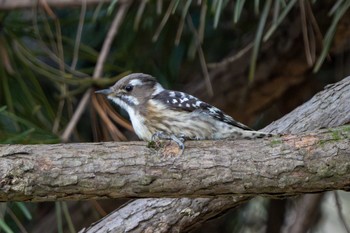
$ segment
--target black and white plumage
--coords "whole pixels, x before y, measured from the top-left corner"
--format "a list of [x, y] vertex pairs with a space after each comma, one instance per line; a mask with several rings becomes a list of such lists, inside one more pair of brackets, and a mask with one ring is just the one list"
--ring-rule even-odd
[[191, 139], [214, 139], [237, 138], [245, 138], [250, 139], [268, 136], [271, 134], [255, 131], [241, 123], [236, 121], [231, 117], [227, 115], [219, 109], [208, 104], [191, 95], [182, 92], [166, 90], [157, 82], [155, 78], [149, 75], [140, 73], [134, 73], [123, 78], [114, 85], [108, 89], [102, 90], [95, 92], [107, 95], [107, 98], [127, 111], [129, 115], [134, 129], [139, 138], [148, 141], [152, 141], [152, 136], [159, 132], [169, 135], [173, 135], [178, 138]]

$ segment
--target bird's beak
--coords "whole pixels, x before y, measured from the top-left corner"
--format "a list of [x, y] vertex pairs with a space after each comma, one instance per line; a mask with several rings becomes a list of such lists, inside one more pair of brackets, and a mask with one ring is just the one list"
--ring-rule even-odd
[[113, 91], [110, 89], [104, 89], [100, 90], [94, 92], [97, 94], [101, 94], [108, 95], [112, 93]]

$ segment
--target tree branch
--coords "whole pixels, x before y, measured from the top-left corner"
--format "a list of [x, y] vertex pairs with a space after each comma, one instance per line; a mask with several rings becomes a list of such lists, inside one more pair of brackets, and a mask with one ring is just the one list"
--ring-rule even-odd
[[146, 197], [200, 197], [239, 194], [260, 194], [286, 196], [304, 193], [341, 189], [348, 189], [350, 177], [350, 126], [327, 130], [320, 130], [311, 134], [254, 140], [216, 141], [199, 141], [186, 143], [187, 147], [183, 156], [170, 158], [163, 157], [146, 147], [145, 142], [113, 143], [67, 144], [45, 145], [5, 145], [0, 147], [0, 167], [6, 168], [0, 172], [3, 193], [0, 193], [0, 201], [46, 201], [97, 198]]
[[349, 103], [350, 97], [350, 76], [336, 83], [326, 86], [325, 90], [318, 93], [310, 100], [297, 108], [277, 121], [270, 124], [265, 130], [277, 133], [297, 133], [310, 131], [323, 128], [331, 128], [350, 123], [350, 107]]
[[[130, 203], [100, 220], [87, 229], [84, 229], [80, 232], [93, 232], [118, 231], [126, 225], [115, 225], [114, 222], [119, 222], [133, 227], [123, 232], [144, 232], [148, 229], [154, 229], [154, 227], [159, 225], [163, 222], [168, 222], [168, 228], [157, 228], [158, 232], [170, 232], [189, 231], [194, 228], [199, 224], [239, 204], [246, 199], [237, 197], [234, 197], [238, 199], [231, 201], [221, 197], [220, 198], [190, 199], [197, 204], [192, 207], [199, 211], [195, 215], [185, 216], [176, 210], [182, 209], [186, 209], [187, 205], [181, 203], [181, 201], [176, 201], [177, 205], [172, 208], [170, 212], [162, 212], [162, 208], [158, 209], [156, 205], [149, 202], [153, 200], [158, 206], [165, 205], [168, 200], [160, 199], [140, 199]], [[273, 131], [277, 133], [290, 132], [305, 132], [308, 128], [315, 129], [332, 126], [338, 126], [350, 122], [350, 107], [348, 103], [350, 92], [350, 76], [337, 83], [329, 86], [323, 91], [314, 96], [311, 100], [307, 102], [281, 119], [273, 123], [264, 129], [267, 131]], [[144, 207], [143, 215], [136, 219], [132, 217], [138, 213], [134, 211], [133, 202]], [[152, 218], [153, 215], [158, 212], [164, 213], [161, 218]], [[289, 124], [284, 123], [288, 119]], [[172, 199], [175, 201], [180, 199]]]
[[117, 211], [115, 211], [104, 218], [95, 223], [91, 227], [82, 229], [79, 233], [86, 232], [97, 232], [101, 233], [108, 232], [122, 232], [126, 233], [131, 232], [181, 232], [185, 229], [189, 231], [199, 226], [204, 221], [230, 208], [232, 208], [250, 199], [246, 197], [232, 196], [231, 197], [211, 198], [197, 198], [193, 199], [189, 198], [163, 198], [159, 199], [153, 198], [139, 199], [131, 202]]

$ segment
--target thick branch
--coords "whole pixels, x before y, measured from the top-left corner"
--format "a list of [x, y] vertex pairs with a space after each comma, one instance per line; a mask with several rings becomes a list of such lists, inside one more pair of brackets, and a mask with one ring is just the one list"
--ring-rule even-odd
[[166, 158], [154, 153], [153, 149], [147, 148], [144, 142], [39, 145], [4, 145], [0, 147], [0, 167], [4, 168], [0, 173], [2, 188], [0, 195], [0, 201], [46, 201], [95, 198], [146, 197], [200, 197], [233, 194], [261, 194], [285, 196], [306, 193], [349, 188], [350, 172], [350, 126], [327, 130], [321, 130], [314, 133], [301, 136], [288, 136], [256, 140], [214, 141], [199, 141], [186, 143], [187, 147], [184, 155], [180, 157]]
[[201, 225], [204, 220], [213, 217], [218, 213], [241, 204], [250, 198], [245, 197], [232, 196], [231, 197], [211, 198], [164, 198], [158, 199], [154, 198], [138, 199], [131, 202], [123, 208], [114, 212], [97, 222], [87, 229], [83, 229], [79, 232], [93, 232], [97, 233], [112, 232], [122, 232], [126, 233], [133, 232], [147, 232], [151, 233], [156, 232], [181, 232], [185, 227], [187, 232]]

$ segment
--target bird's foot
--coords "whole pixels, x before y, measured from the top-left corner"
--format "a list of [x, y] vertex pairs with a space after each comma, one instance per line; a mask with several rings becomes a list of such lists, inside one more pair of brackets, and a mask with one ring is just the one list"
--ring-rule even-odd
[[[161, 151], [163, 155], [167, 157], [170, 156], [172, 156], [170, 157], [182, 155], [185, 148], [184, 143], [184, 138], [175, 136], [174, 134], [169, 134], [159, 131], [152, 135], [151, 141], [149, 145], [150, 146], [157, 149], [162, 149]], [[168, 140], [168, 144], [162, 144], [161, 140]], [[174, 143], [171, 142], [176, 142], [177, 147], [174, 147]]]

